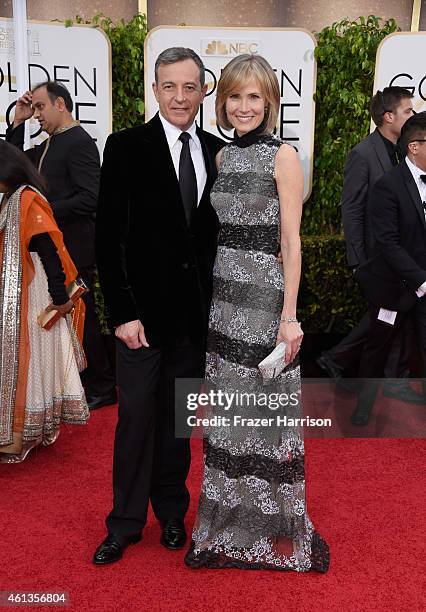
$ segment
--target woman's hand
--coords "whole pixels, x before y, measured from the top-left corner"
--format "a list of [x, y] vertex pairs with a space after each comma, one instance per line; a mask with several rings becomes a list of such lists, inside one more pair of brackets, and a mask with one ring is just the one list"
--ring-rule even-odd
[[46, 308], [46, 311], [58, 310], [57, 311], [62, 315], [60, 316], [64, 316], [69, 313], [73, 310], [75, 306], [74, 302], [70, 299], [69, 301], [64, 304], [59, 305], [51, 304]]
[[277, 346], [281, 341], [285, 342], [286, 346], [285, 358], [286, 364], [291, 363], [294, 359], [299, 351], [303, 338], [303, 332], [299, 323], [295, 322], [287, 323], [289, 322], [281, 322], [280, 325], [277, 338]]

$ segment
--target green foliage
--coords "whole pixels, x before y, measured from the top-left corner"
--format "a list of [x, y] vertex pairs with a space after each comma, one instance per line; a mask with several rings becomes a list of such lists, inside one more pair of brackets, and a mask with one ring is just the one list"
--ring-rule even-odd
[[357, 322], [366, 309], [366, 304], [358, 288], [346, 263], [345, 241], [341, 235], [330, 236], [302, 236], [302, 281], [298, 301], [298, 315], [303, 324], [304, 332], [345, 332], [350, 330]]
[[123, 21], [113, 24], [110, 18], [101, 18], [97, 24], [104, 29], [110, 39], [112, 48], [112, 83], [113, 105], [113, 129], [118, 130], [135, 126], [143, 122], [144, 116], [144, 43], [147, 33], [147, 23], [145, 15], [136, 15], [127, 23]]
[[311, 197], [305, 205], [302, 233], [303, 267], [298, 311], [306, 332], [346, 332], [354, 326], [366, 309], [366, 303], [347, 266], [345, 254], [345, 243], [341, 233], [341, 210], [340, 203], [344, 164], [349, 151], [369, 133], [370, 123], [369, 106], [373, 88], [377, 48], [384, 37], [399, 29], [394, 19], [383, 22], [379, 17], [370, 16], [353, 21], [344, 20], [323, 29], [317, 36], [318, 45], [315, 52], [317, 63], [316, 113], [313, 188]]
[[379, 43], [387, 35], [398, 30], [395, 20], [391, 19], [384, 22], [378, 17], [371, 16], [367, 18], [361, 17], [355, 21], [344, 20], [325, 28], [317, 34], [317, 47], [315, 53], [317, 61], [317, 81], [313, 192], [305, 207], [302, 230], [304, 234], [329, 234], [340, 232], [341, 222], [340, 202], [344, 165], [348, 152], [369, 133], [370, 122], [369, 105], [373, 90], [376, 54]]
[[[110, 39], [112, 51], [112, 87], [113, 127], [114, 131], [135, 126], [143, 122], [145, 109], [144, 104], [144, 43], [147, 33], [147, 23], [145, 15], [136, 15], [128, 22], [121, 20], [115, 23], [108, 17], [97, 13], [90, 22], [86, 22], [78, 15], [74, 23], [89, 23], [95, 27], [101, 27]], [[66, 20], [64, 24], [68, 27], [74, 24], [72, 20]]]

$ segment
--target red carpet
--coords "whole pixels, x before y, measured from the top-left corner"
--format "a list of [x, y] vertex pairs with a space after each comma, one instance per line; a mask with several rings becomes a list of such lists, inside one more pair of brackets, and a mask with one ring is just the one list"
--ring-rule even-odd
[[[307, 464], [308, 506], [312, 520], [331, 547], [331, 567], [327, 575], [233, 570], [188, 570], [183, 563], [184, 552], [169, 552], [159, 545], [160, 527], [152, 520], [147, 524], [142, 543], [129, 547], [122, 562], [108, 567], [94, 567], [91, 563], [92, 552], [104, 536], [103, 520], [110, 507], [110, 480], [115, 408], [106, 408], [94, 413], [87, 427], [64, 428], [56, 444], [35, 452], [22, 465], [0, 465], [2, 532], [0, 538], [0, 590], [44, 591], [68, 591], [71, 603], [67, 610], [84, 611], [224, 611], [256, 610], [294, 612], [317, 610], [347, 612], [424, 610], [426, 606], [423, 589], [425, 516], [424, 509], [424, 440], [307, 439]], [[200, 478], [200, 441], [195, 441], [193, 449], [193, 462], [190, 480], [192, 502], [187, 524], [192, 524]], [[48, 609], [37, 606], [21, 608], [35, 611]]]

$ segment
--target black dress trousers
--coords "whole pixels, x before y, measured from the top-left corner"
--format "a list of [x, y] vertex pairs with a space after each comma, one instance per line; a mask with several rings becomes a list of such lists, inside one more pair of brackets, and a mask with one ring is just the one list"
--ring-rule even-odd
[[[108, 532], [124, 537], [140, 532], [146, 523], [148, 507], [150, 500], [156, 518], [161, 522], [176, 518], [183, 520], [189, 506], [189, 494], [185, 482], [190, 468], [190, 440], [175, 437], [175, 378], [201, 378], [204, 372], [205, 360], [205, 348], [192, 344], [185, 337], [172, 345], [153, 348], [130, 349], [120, 340], [116, 339], [117, 359], [117, 381], [120, 391], [118, 420], [115, 437], [113, 471], [113, 508], [106, 520]], [[178, 408], [184, 412], [183, 405]]]
[[[370, 331], [371, 309], [375, 312], [376, 308], [372, 307], [363, 316], [358, 323], [349, 333], [346, 337], [329, 351], [332, 358], [343, 370], [354, 366], [360, 364], [361, 357]], [[384, 374], [386, 378], [406, 378], [409, 374], [409, 366], [412, 344], [412, 340], [411, 325], [408, 319], [406, 323], [401, 325], [396, 333], [392, 334], [392, 343], [387, 348], [387, 355], [384, 368]]]
[[[375, 307], [370, 307], [370, 329], [362, 355], [359, 373], [360, 378], [364, 380], [359, 393], [358, 404], [371, 408], [374, 403], [380, 378], [382, 377], [392, 346], [398, 336], [404, 336], [411, 319], [413, 319], [416, 331], [416, 336], [422, 359], [422, 378], [426, 379], [426, 298], [420, 298], [414, 308], [408, 312], [398, 312], [393, 326], [378, 320], [379, 308]], [[425, 382], [423, 386], [425, 391]]]

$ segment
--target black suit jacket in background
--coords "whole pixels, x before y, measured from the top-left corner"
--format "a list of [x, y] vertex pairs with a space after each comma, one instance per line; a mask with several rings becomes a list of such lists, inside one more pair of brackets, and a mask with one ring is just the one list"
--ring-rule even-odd
[[[95, 262], [94, 240], [95, 228], [95, 218], [99, 188], [100, 162], [98, 149], [90, 135], [79, 125], [51, 137], [50, 145], [42, 164], [41, 172], [48, 184], [47, 198], [53, 210], [56, 222], [63, 234], [65, 244], [75, 264], [78, 269], [93, 266]], [[22, 149], [24, 141], [24, 123], [15, 129], [9, 128], [6, 134], [7, 141]], [[25, 152], [37, 168], [46, 146], [45, 142]]]
[[346, 161], [342, 194], [342, 218], [346, 243], [348, 265], [352, 267], [357, 266], [368, 259], [374, 251], [374, 242], [372, 226], [370, 215], [371, 209], [372, 190], [377, 180], [382, 177], [384, 173], [392, 169], [392, 163], [380, 133], [376, 130], [351, 150]]
[[[378, 274], [371, 276], [370, 285], [375, 294], [379, 292], [388, 297], [389, 304], [375, 304], [397, 310], [408, 310], [407, 298], [404, 298], [403, 307], [399, 307], [396, 299], [392, 308], [392, 299], [401, 294], [401, 286], [405, 286], [405, 294], [411, 297], [412, 306], [418, 299], [414, 293], [426, 280], [426, 225], [423, 206], [416, 184], [405, 160], [377, 181], [373, 189], [369, 212], [376, 243], [376, 255], [372, 262], [381, 262], [391, 274], [383, 273], [383, 277]], [[372, 268], [380, 269], [379, 263], [373, 263]], [[394, 293], [389, 295], [390, 288]]]
[[109, 323], [113, 327], [129, 321], [140, 319], [144, 326], [148, 342], [152, 346], [172, 343], [182, 337], [189, 336], [194, 343], [202, 345], [205, 339], [212, 288], [212, 272], [217, 246], [218, 219], [210, 201], [210, 190], [216, 177], [215, 156], [224, 144], [218, 137], [197, 128], [203, 152], [207, 174], [206, 185], [191, 226], [187, 227], [178, 181], [164, 130], [158, 115], [146, 124], [109, 135], [104, 151], [96, 227], [96, 253], [100, 280], [108, 313]]

